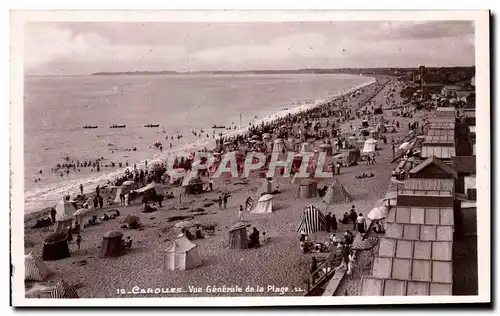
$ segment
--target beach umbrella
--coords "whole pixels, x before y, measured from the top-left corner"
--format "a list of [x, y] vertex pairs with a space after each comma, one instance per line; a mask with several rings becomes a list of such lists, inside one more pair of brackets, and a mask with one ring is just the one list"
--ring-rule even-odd
[[175, 227], [180, 228], [189, 228], [195, 225], [190, 221], [182, 221], [177, 223], [176, 222]]
[[381, 206], [373, 208], [368, 214], [367, 216], [371, 221], [379, 220], [383, 219], [387, 217], [388, 209], [385, 205], [381, 205]]
[[253, 140], [259, 140], [260, 137], [258, 135], [254, 135], [250, 138]]
[[122, 186], [129, 186], [134, 184], [134, 182], [129, 180], [124, 182], [123, 181]]
[[457, 99], [456, 98], [452, 98], [449, 102], [450, 104], [454, 104], [457, 103]]
[[259, 141], [254, 139], [253, 139], [249, 141], [251, 142], [250, 143], [254, 144], [255, 143]]
[[373, 248], [378, 242], [378, 238], [374, 237], [370, 237], [364, 240], [363, 240], [357, 244], [352, 247], [355, 250], [369, 250]]
[[54, 299], [63, 298], [79, 298], [75, 288], [67, 283], [63, 280], [60, 280], [55, 286], [51, 288], [50, 294], [50, 298], [56, 298]]
[[272, 138], [270, 134], [266, 133], [265, 133], [262, 135], [262, 139], [271, 139]]

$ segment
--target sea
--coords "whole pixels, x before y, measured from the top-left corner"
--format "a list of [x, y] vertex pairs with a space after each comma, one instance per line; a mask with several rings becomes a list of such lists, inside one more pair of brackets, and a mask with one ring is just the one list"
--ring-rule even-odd
[[[24, 175], [25, 213], [31, 213], [56, 204], [64, 194], [77, 194], [82, 183], [85, 192], [90, 192], [98, 185], [123, 174], [125, 164], [143, 166], [145, 161], [158, 160], [178, 151], [204, 147], [213, 147], [215, 140], [212, 134], [229, 133], [228, 129], [212, 129], [213, 125], [224, 126], [231, 129], [231, 133], [244, 131], [251, 123], [256, 124], [276, 117], [303, 110], [359, 88], [373, 82], [374, 78], [362, 76], [338, 74], [275, 74], [271, 75], [243, 74], [220, 75], [200, 74], [180, 75], [121, 75], [81, 76], [26, 76], [24, 84]], [[53, 171], [56, 165], [69, 161], [88, 161], [102, 158], [100, 171], [88, 167], [61, 173]], [[157, 128], [145, 128], [145, 124], [160, 124]], [[113, 124], [126, 125], [126, 128], [109, 128]], [[83, 125], [97, 125], [96, 129], [84, 129]], [[163, 151], [156, 147], [154, 143], [161, 143]], [[123, 168], [117, 167], [120, 161]]]

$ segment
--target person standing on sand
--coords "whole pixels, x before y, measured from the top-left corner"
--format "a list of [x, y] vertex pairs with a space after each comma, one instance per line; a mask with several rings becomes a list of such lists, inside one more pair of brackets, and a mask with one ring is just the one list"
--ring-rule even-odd
[[81, 183], [79, 187], [80, 189], [81, 194], [83, 197], [83, 186]]
[[78, 232], [76, 238], [76, 243], [77, 245], [79, 251], [81, 247], [82, 238], [80, 232]]
[[337, 161], [336, 166], [336, 172], [339, 176], [340, 175], [340, 171], [341, 165], [339, 161]]
[[228, 197], [228, 195], [226, 192], [223, 196], [223, 199], [224, 209], [228, 208], [227, 207]]
[[359, 213], [359, 215], [356, 220], [357, 226], [358, 231], [362, 234], [366, 233], [365, 232], [365, 218], [364, 218], [362, 213]]
[[373, 154], [372, 152], [371, 162], [372, 160], [372, 165], [376, 164], [375, 156], [375, 152]]
[[240, 204], [238, 213], [238, 217], [237, 221], [239, 222], [242, 222], [243, 220], [243, 206], [241, 205]]
[[331, 228], [331, 216], [330, 214], [332, 213], [328, 213], [325, 217], [326, 227], [326, 231], [329, 232], [330, 232]]
[[353, 230], [356, 230], [356, 224], [357, 216], [356, 212], [355, 207], [353, 204], [349, 214], [349, 217], [353, 224]]
[[221, 195], [219, 195], [218, 199], [219, 209], [222, 209], [222, 205], [223, 201]]
[[335, 214], [332, 214], [331, 217], [331, 226], [332, 232], [336, 233], [335, 232], [338, 230], [338, 225], [337, 220]]
[[213, 190], [213, 180], [214, 179], [210, 178], [209, 183], [209, 188], [212, 193]]

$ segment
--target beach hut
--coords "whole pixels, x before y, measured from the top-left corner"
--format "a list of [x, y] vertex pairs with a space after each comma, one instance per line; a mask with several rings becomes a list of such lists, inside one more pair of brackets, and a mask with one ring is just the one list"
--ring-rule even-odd
[[297, 194], [298, 199], [299, 198], [307, 199], [309, 198], [313, 198], [317, 196], [317, 183], [315, 180], [311, 179], [302, 179], [300, 183]]
[[83, 208], [76, 210], [72, 217], [75, 219], [75, 223], [77, 223], [79, 227], [79, 229], [81, 232], [84, 228], [85, 221], [87, 216], [87, 213], [91, 210], [86, 208]]
[[44, 244], [42, 255], [42, 259], [45, 261], [53, 261], [63, 259], [71, 256], [70, 255], [69, 248], [67, 242], [67, 234], [64, 232], [59, 232], [57, 233], [53, 233], [46, 238]]
[[101, 258], [105, 258], [116, 257], [120, 256], [121, 252], [122, 239], [123, 233], [116, 231], [110, 231], [105, 234], [102, 241], [100, 255]]
[[313, 152], [313, 149], [310, 143], [306, 142], [303, 142], [301, 145], [300, 152]]
[[320, 152], [325, 152], [327, 156], [332, 156], [333, 153], [332, 146], [328, 144], [321, 144], [320, 147]]
[[278, 183], [276, 179], [272, 178], [266, 178], [264, 179], [263, 179], [261, 184], [257, 192], [257, 196], [259, 197], [266, 194], [271, 194], [276, 191], [278, 190]]
[[56, 216], [56, 220], [55, 231], [56, 233], [60, 232], [64, 232], [71, 228], [73, 217], [72, 215], [63, 215], [58, 218]]
[[123, 187], [121, 186], [117, 188], [115, 197], [113, 201], [116, 205], [117, 204], [121, 203], [120, 195], [121, 195], [123, 191]]
[[334, 181], [329, 187], [324, 197], [323, 198], [323, 202], [324, 202], [329, 205], [341, 202], [348, 202], [352, 201], [352, 197], [351, 196], [346, 190], [342, 184], [337, 180], [334, 180]]
[[76, 209], [74, 206], [68, 199], [64, 198], [57, 203], [55, 207], [56, 213], [56, 221], [59, 221], [62, 217], [66, 218], [69, 216], [71, 219]]
[[377, 142], [375, 139], [369, 138], [371, 139], [367, 139], [364, 143], [363, 152], [363, 154], [369, 154], [374, 153], [377, 149]]
[[229, 248], [232, 249], [246, 249], [249, 247], [248, 244], [247, 231], [246, 229], [248, 225], [244, 223], [240, 222], [238, 222], [232, 226], [229, 231]]
[[202, 261], [198, 250], [198, 246], [190, 241], [185, 237], [181, 237], [176, 239], [169, 248], [165, 250], [165, 270], [187, 270], [195, 268], [201, 265]]
[[285, 150], [286, 152], [286, 149], [284, 141], [280, 138], [279, 138], [274, 141], [273, 148], [272, 152], [275, 153], [281, 153]]
[[28, 255], [25, 255], [25, 262], [24, 260], [25, 268], [25, 281], [45, 281], [52, 273], [47, 266], [41, 257], [37, 256], [30, 252]]
[[252, 213], [271, 213], [273, 210], [273, 195], [269, 194], [267, 194], [260, 197]]
[[320, 231], [326, 230], [326, 221], [325, 217], [321, 211], [316, 207], [312, 205], [308, 205], [304, 210], [302, 218], [300, 222], [296, 231], [299, 232], [303, 232], [307, 234], [311, 234]]

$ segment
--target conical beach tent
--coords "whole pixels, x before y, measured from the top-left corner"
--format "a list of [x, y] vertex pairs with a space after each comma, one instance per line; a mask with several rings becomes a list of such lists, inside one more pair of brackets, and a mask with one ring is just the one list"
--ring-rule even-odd
[[330, 205], [331, 204], [339, 203], [344, 202], [348, 202], [352, 201], [352, 197], [351, 196], [346, 190], [342, 184], [337, 180], [332, 183], [329, 187], [324, 197], [323, 198], [323, 202]]
[[261, 197], [256, 204], [256, 206], [252, 213], [271, 213], [273, 208], [273, 195], [267, 194]]
[[198, 250], [197, 245], [188, 240], [186, 237], [182, 237], [175, 240], [170, 247], [166, 250], [165, 263], [165, 270], [185, 270], [192, 269], [201, 265], [202, 263]]
[[273, 153], [280, 153], [284, 151], [282, 150], [286, 150], [286, 148], [283, 140], [279, 138], [275, 140], [273, 146]]
[[45, 281], [52, 273], [47, 266], [41, 257], [37, 256], [32, 253], [27, 254], [29, 255], [25, 255], [25, 281]]
[[363, 153], [366, 154], [367, 154], [375, 152], [376, 150], [377, 141], [374, 139], [368, 139], [364, 142]]
[[59, 201], [55, 208], [56, 212], [56, 221], [58, 221], [63, 217], [67, 217], [68, 215], [71, 219], [76, 209], [70, 201], [66, 200], [64, 198]]
[[310, 234], [314, 233], [318, 231], [322, 231], [326, 230], [326, 220], [322, 212], [316, 207], [312, 205], [308, 205], [304, 210], [303, 216], [299, 225], [296, 232], [305, 232], [306, 234]]

